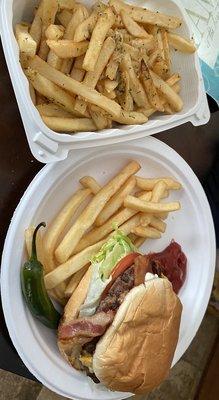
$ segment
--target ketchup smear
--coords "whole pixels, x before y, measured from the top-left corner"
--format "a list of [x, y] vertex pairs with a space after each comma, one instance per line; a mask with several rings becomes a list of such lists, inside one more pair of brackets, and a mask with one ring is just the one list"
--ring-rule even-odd
[[187, 259], [185, 255], [182, 251], [181, 247], [176, 241], [172, 240], [169, 246], [164, 250], [162, 252], [149, 254], [150, 260], [156, 264], [161, 270], [161, 271], [169, 280], [172, 284], [174, 292], [178, 293], [184, 282], [186, 277], [187, 263]]

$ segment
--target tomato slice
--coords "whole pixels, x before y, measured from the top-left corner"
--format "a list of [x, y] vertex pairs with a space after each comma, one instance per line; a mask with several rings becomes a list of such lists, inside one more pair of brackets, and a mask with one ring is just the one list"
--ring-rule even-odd
[[111, 275], [112, 277], [112, 278], [110, 282], [106, 287], [103, 292], [101, 296], [101, 300], [103, 300], [106, 296], [109, 290], [117, 278], [127, 269], [132, 265], [136, 257], [137, 257], [141, 254], [139, 253], [133, 252], [124, 257], [118, 262], [113, 271]]

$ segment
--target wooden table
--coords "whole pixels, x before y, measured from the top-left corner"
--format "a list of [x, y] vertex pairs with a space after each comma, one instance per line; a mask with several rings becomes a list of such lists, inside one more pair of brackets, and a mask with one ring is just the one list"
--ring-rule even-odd
[[[1, 140], [0, 153], [0, 212], [1, 220], [0, 243], [0, 250], [2, 251], [7, 230], [14, 210], [26, 188], [36, 174], [43, 166], [43, 165], [34, 159], [30, 151], [9, 77], [2, 50], [0, 48], [0, 82], [1, 104], [0, 129]], [[217, 127], [219, 124], [219, 113], [217, 112], [212, 114], [210, 122], [206, 125], [201, 127], [194, 127], [190, 124], [186, 124], [174, 129], [157, 134], [156, 137], [163, 141], [176, 150], [188, 163], [201, 180], [205, 177], [212, 165], [216, 152], [216, 148], [219, 137], [217, 133]], [[16, 352], [9, 338], [5, 324], [1, 307], [0, 309], [0, 368], [34, 379], [23, 364]], [[218, 109], [212, 102], [211, 110]]]

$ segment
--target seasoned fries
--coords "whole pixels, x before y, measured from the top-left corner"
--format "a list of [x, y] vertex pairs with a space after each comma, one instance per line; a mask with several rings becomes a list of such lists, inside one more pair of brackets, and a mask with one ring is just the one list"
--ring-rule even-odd
[[87, 52], [85, 56], [83, 64], [83, 68], [87, 71], [94, 71], [96, 63], [102, 47], [104, 41], [109, 30], [112, 26], [115, 20], [114, 14], [110, 8], [107, 8], [98, 18], [97, 22], [93, 31]]
[[[196, 50], [193, 42], [173, 32], [182, 22], [179, 17], [164, 14], [155, 9], [144, 8], [127, 4], [121, 0], [96, 1], [89, 9], [82, 4], [73, 0], [41, 0], [35, 14], [31, 25], [17, 24], [16, 35], [20, 50], [20, 61], [24, 70], [30, 67], [46, 79], [51, 90], [51, 84], [59, 86], [63, 93], [63, 98], [71, 96], [74, 103], [74, 115], [82, 118], [86, 117], [87, 121], [70, 121], [68, 115], [59, 116], [41, 114], [45, 124], [57, 132], [70, 134], [79, 131], [90, 131], [114, 128], [118, 124], [134, 125], [147, 123], [149, 117], [156, 112], [168, 114], [173, 114], [182, 110], [183, 102], [180, 96], [180, 85], [176, 86], [178, 73], [173, 73], [172, 68], [170, 46], [184, 53], [192, 53]], [[44, 96], [57, 105], [57, 96]], [[26, 71], [27, 78], [31, 79]], [[40, 104], [35, 100], [36, 105]], [[36, 94], [38, 99], [38, 89]]]
[[63, 131], [72, 133], [75, 132], [94, 131], [96, 130], [96, 126], [90, 118], [70, 118], [52, 117], [42, 116], [43, 121], [47, 126], [48, 127], [53, 130], [61, 133]]
[[78, 57], [82, 55], [86, 52], [88, 46], [88, 42], [86, 41], [78, 43], [75, 43], [74, 41], [65, 39], [63, 40], [47, 40], [46, 42], [50, 49], [59, 57], [63, 59], [68, 58]]
[[17, 24], [15, 29], [16, 33], [16, 38], [18, 42], [19, 48], [21, 53], [25, 53], [28, 57], [32, 57], [36, 54], [37, 44], [33, 39], [31, 35], [28, 32], [28, 28], [29, 28], [27, 24]]
[[58, 86], [53, 83], [49, 80], [45, 78], [41, 75], [35, 71], [29, 68], [25, 71], [29, 79], [35, 90], [60, 107], [76, 116], [81, 115], [76, 112], [74, 108], [75, 102], [74, 98], [69, 94]]
[[56, 0], [42, 0], [42, 10], [41, 14], [42, 22], [42, 32], [39, 50], [38, 54], [42, 59], [46, 60], [48, 55], [49, 49], [46, 43], [46, 38], [45, 33], [50, 24], [54, 24], [56, 15], [58, 11], [58, 1]]
[[99, 93], [95, 90], [87, 88], [86, 86], [81, 83], [76, 81], [50, 66], [38, 56], [36, 56], [30, 61], [30, 66], [52, 82], [74, 94], [84, 97], [87, 101], [97, 105], [113, 115], [119, 116], [121, 108], [116, 102], [107, 98]]
[[64, 28], [62, 25], [57, 25], [52, 24], [51, 23], [45, 32], [45, 35], [47, 39], [53, 40], [57, 40], [62, 38], [64, 34], [65, 29]]
[[150, 24], [160, 26], [169, 29], [175, 29], [180, 26], [182, 22], [180, 18], [167, 15], [157, 12], [153, 12], [147, 9], [143, 9], [140, 7], [134, 7], [124, 3], [123, 1], [119, 0], [110, 0], [109, 3], [114, 8], [117, 13], [121, 13], [121, 10], [125, 10], [134, 20], [142, 24]]
[[192, 53], [196, 51], [196, 48], [193, 42], [186, 39], [179, 35], [171, 33], [167, 33], [167, 37], [169, 44], [179, 51], [186, 53]]

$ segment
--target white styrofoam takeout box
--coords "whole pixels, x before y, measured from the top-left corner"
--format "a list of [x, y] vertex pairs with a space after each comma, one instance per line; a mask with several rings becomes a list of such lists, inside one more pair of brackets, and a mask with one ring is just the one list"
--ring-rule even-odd
[[[33, 155], [41, 162], [46, 163], [62, 160], [67, 157], [69, 150], [86, 148], [112, 144], [143, 137], [172, 128], [189, 121], [196, 126], [204, 124], [208, 122], [210, 115], [206, 97], [197, 53], [191, 54], [183, 54], [172, 50], [172, 70], [179, 73], [182, 77], [181, 84], [182, 89], [181, 93], [184, 103], [183, 111], [174, 115], [158, 115], [152, 116], [146, 124], [140, 125], [119, 126], [112, 129], [108, 129], [98, 132], [83, 132], [72, 135], [64, 134], [58, 134], [46, 127], [31, 100], [29, 92], [28, 82], [22, 71], [19, 61], [19, 52], [13, 30], [16, 23], [23, 21], [31, 21], [33, 14], [34, 7], [38, 4], [39, 0], [1, 0], [0, 11], [0, 27], [3, 47], [9, 71], [28, 140]], [[126, 1], [132, 3], [172, 15], [176, 15], [182, 18], [184, 22], [177, 32], [190, 38], [192, 34], [188, 26], [188, 19], [180, 0], [169, 0], [165, 1], [161, 0], [137, 1]], [[91, 5], [95, 0], [82, 0], [82, 2]]]

